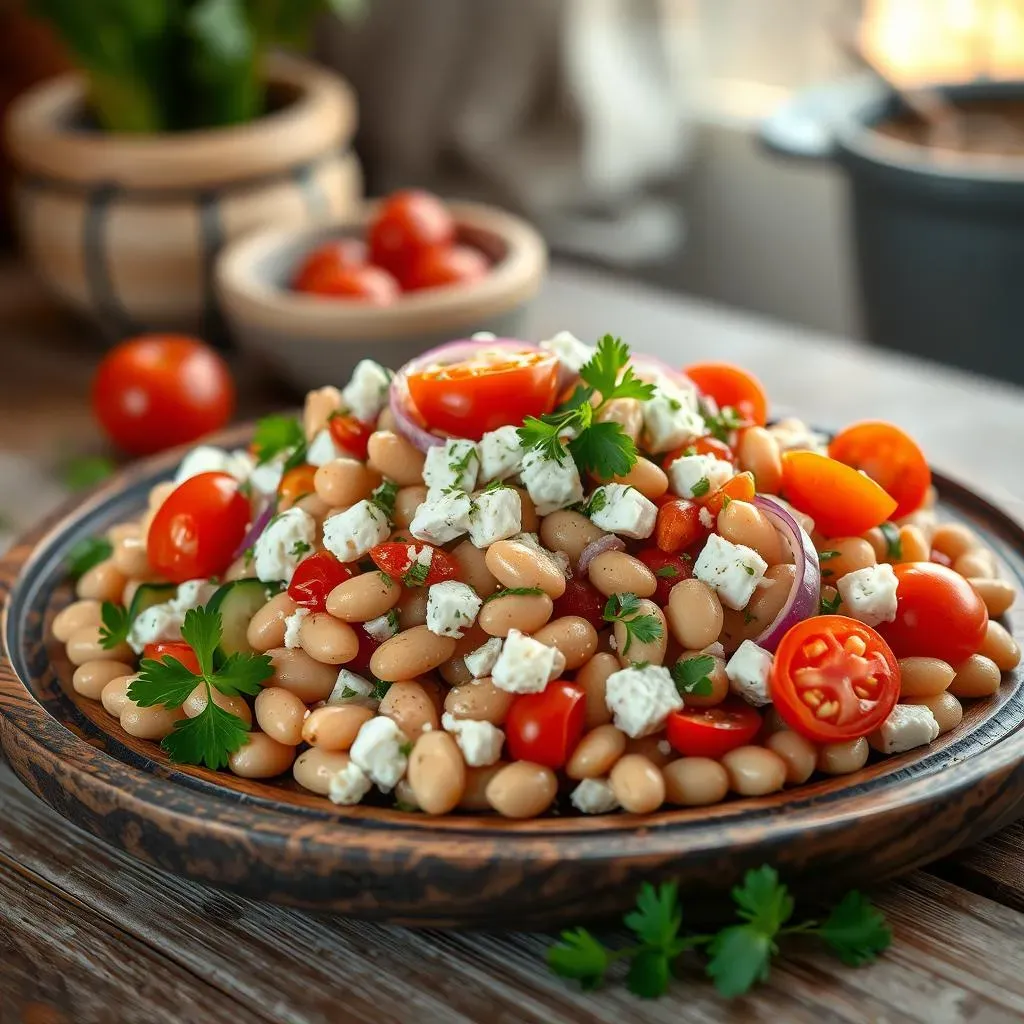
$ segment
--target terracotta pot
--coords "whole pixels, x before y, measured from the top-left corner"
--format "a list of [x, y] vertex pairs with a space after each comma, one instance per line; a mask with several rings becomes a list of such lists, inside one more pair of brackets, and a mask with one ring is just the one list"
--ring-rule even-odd
[[13, 104], [7, 123], [8, 146], [21, 174], [15, 193], [16, 217], [26, 256], [44, 281], [67, 305], [96, 319], [106, 334], [115, 339], [145, 330], [184, 330], [218, 338], [221, 329], [210, 274], [220, 246], [255, 228], [271, 225], [300, 226], [347, 214], [362, 200], [362, 171], [349, 147], [356, 123], [356, 105], [350, 89], [340, 78], [304, 60], [275, 56], [268, 65], [269, 91], [276, 109], [249, 125], [155, 136], [116, 135], [89, 128], [85, 116], [85, 82], [73, 73], [36, 86]]

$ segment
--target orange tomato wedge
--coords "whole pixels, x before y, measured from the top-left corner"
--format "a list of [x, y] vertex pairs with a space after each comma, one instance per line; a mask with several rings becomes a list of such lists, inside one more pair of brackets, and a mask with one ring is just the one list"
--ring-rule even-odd
[[813, 518], [817, 529], [827, 537], [857, 536], [890, 518], [897, 507], [897, 502], [877, 483], [862, 473], [828, 456], [809, 451], [791, 451], [783, 454], [783, 496], [795, 507]]
[[701, 392], [713, 398], [720, 407], [730, 406], [736, 409], [744, 419], [754, 424], [763, 426], [766, 422], [768, 403], [766, 392], [762, 385], [752, 374], [731, 364], [710, 362], [691, 365], [683, 370]]
[[703, 503], [713, 515], [717, 516], [728, 500], [737, 500], [752, 502], [756, 493], [756, 485], [754, 476], [749, 471], [736, 474], [721, 487], [709, 495]]

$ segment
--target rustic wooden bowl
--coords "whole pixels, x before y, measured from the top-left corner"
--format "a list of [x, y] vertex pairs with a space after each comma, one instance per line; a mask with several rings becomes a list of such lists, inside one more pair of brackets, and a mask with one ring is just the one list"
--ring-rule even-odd
[[[169, 475], [178, 458], [173, 453], [140, 463], [78, 505], [43, 524], [14, 547], [0, 565], [3, 637], [8, 660], [0, 664], [0, 744], [24, 784], [71, 821], [151, 864], [255, 897], [404, 924], [440, 926], [537, 927], [562, 925], [619, 912], [631, 904], [640, 881], [676, 879], [689, 890], [688, 903], [717, 894], [752, 866], [774, 863], [797, 890], [812, 895], [841, 886], [873, 884], [979, 840], [1024, 811], [1024, 710], [1020, 671], [1006, 678], [998, 696], [968, 706], [962, 725], [926, 750], [871, 763], [856, 775], [815, 781], [794, 791], [694, 810], [666, 810], [647, 818], [553, 816], [522, 822], [462, 814], [435, 819], [378, 806], [339, 808], [286, 782], [257, 782], [169, 764], [156, 745], [127, 736], [99, 704], [75, 696], [62, 646], [47, 637], [52, 616], [72, 597], [62, 565], [71, 544], [141, 510], [151, 484]], [[970, 522], [996, 551], [1004, 577], [1024, 589], [1024, 527], [964, 486], [937, 477], [946, 515]], [[1024, 610], [1018, 608], [1009, 621], [1018, 639], [1024, 635]]]

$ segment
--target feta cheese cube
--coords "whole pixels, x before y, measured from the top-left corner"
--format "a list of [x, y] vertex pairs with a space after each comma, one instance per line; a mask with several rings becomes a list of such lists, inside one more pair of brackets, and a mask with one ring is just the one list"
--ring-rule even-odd
[[534, 503], [538, 514], [543, 516], [583, 500], [583, 488], [576, 465], [572, 458], [567, 454], [560, 460], [550, 459], [534, 448], [524, 455], [521, 474], [526, 489]]
[[705, 529], [713, 530], [716, 524], [715, 518], [707, 507], [701, 506], [698, 517], [701, 524]]
[[725, 671], [730, 683], [730, 688], [750, 704], [756, 706], [763, 706], [771, 703], [770, 688], [770, 675], [773, 662], [773, 655], [750, 640], [744, 640], [726, 664]]
[[346, 454], [340, 450], [335, 443], [329, 429], [325, 427], [318, 432], [308, 446], [306, 460], [309, 464], [319, 467]]
[[363, 623], [363, 630], [371, 637], [382, 642], [397, 634], [398, 630], [398, 615], [396, 609], [392, 609], [383, 615]]
[[591, 521], [603, 530], [634, 539], [645, 539], [653, 533], [657, 516], [657, 506], [632, 486], [615, 483], [611, 483], [596, 489], [589, 502]]
[[388, 793], [405, 774], [408, 763], [409, 739], [392, 719], [382, 716], [377, 716], [362, 725], [350, 750], [350, 758], [382, 792]]
[[202, 578], [185, 581], [178, 586], [175, 597], [171, 599], [171, 603], [183, 616], [186, 611], [206, 604], [218, 588], [216, 584], [211, 583], [209, 579]]
[[497, 661], [502, 649], [502, 640], [497, 637], [492, 637], [475, 650], [464, 656], [464, 663], [474, 679], [479, 679], [490, 675]]
[[484, 434], [479, 445], [480, 459], [480, 483], [488, 483], [495, 480], [503, 480], [514, 475], [520, 471], [524, 452], [521, 446], [516, 427], [509, 425]]
[[887, 754], [900, 753], [930, 743], [939, 736], [940, 728], [931, 710], [923, 705], [911, 705], [897, 704], [890, 714], [876, 731], [869, 736], [870, 744], [881, 752]]
[[662, 728], [669, 714], [683, 706], [683, 701], [677, 690], [668, 669], [663, 666], [648, 665], [643, 667], [630, 667], [611, 673], [606, 682], [605, 704], [612, 713], [615, 726], [633, 739], [654, 733]]
[[653, 398], [643, 403], [644, 433], [645, 447], [648, 451], [656, 453], [665, 452], [681, 446], [705, 434], [705, 423], [698, 409], [696, 390], [684, 390], [663, 379], [657, 386]]
[[136, 654], [141, 654], [147, 644], [163, 641], [171, 641], [180, 639], [182, 627], [186, 613], [193, 608], [203, 605], [210, 599], [217, 588], [204, 578], [182, 582], [178, 587], [174, 597], [167, 601], [151, 606], [140, 613], [130, 627], [127, 642]]
[[570, 796], [571, 803], [581, 812], [587, 814], [606, 814], [618, 809], [620, 805], [607, 779], [601, 778], [588, 778], [581, 781], [573, 790]]
[[475, 488], [480, 464], [480, 451], [475, 443], [468, 440], [455, 438], [446, 440], [442, 445], [435, 445], [427, 451], [423, 471], [423, 478], [428, 488], [428, 500], [451, 488], [469, 493]]
[[200, 445], [190, 451], [179, 464], [174, 480], [175, 484], [179, 484], [198, 475], [208, 472], [220, 472], [229, 474], [241, 482], [249, 478], [255, 466], [255, 461], [250, 454], [242, 450], [230, 452], [214, 446]]
[[295, 612], [288, 616], [285, 620], [284, 646], [289, 649], [294, 649], [300, 647], [299, 638], [299, 634], [303, 620], [309, 616], [309, 609], [302, 607], [298, 607]]
[[897, 611], [897, 578], [891, 565], [886, 562], [847, 573], [838, 580], [837, 587], [841, 596], [844, 612], [870, 626], [895, 620]]
[[473, 588], [461, 582], [450, 580], [429, 586], [426, 613], [426, 624], [428, 629], [437, 635], [458, 638], [463, 637], [463, 631], [474, 623], [482, 605], [482, 601]]
[[741, 610], [746, 606], [767, 569], [767, 563], [758, 552], [746, 546], [735, 544], [715, 534], [711, 534], [694, 565], [693, 575], [716, 591], [722, 603], [733, 610]]
[[346, 669], [342, 668], [339, 672], [336, 682], [326, 701], [327, 705], [342, 705], [350, 703], [364, 704], [374, 700], [372, 696], [375, 688], [373, 684], [364, 678]]
[[363, 359], [356, 366], [349, 382], [342, 391], [342, 402], [351, 414], [364, 423], [374, 423], [387, 402], [391, 378], [390, 372], [373, 360]]
[[543, 691], [551, 680], [557, 678], [565, 667], [565, 658], [557, 648], [547, 646], [513, 628], [508, 635], [492, 671], [492, 681], [497, 688], [513, 693], [533, 693]]
[[409, 527], [409, 531], [416, 539], [437, 545], [442, 545], [458, 537], [469, 530], [472, 502], [468, 495], [460, 492], [455, 492], [432, 497], [420, 504]]
[[522, 506], [519, 493], [510, 487], [499, 487], [492, 490], [481, 492], [474, 496], [469, 519], [469, 533], [471, 542], [478, 548], [485, 548], [499, 540], [509, 538], [520, 532], [522, 527]]
[[503, 731], [488, 722], [468, 719], [458, 719], [446, 712], [442, 717], [442, 728], [453, 735], [468, 767], [480, 767], [495, 764], [500, 758], [505, 737]]
[[343, 768], [333, 774], [329, 781], [328, 797], [333, 803], [344, 806], [357, 805], [372, 788], [372, 781], [360, 767], [350, 760]]
[[299, 563], [311, 552], [316, 541], [317, 527], [316, 520], [302, 509], [294, 506], [272, 518], [255, 543], [252, 562], [257, 576], [263, 582], [281, 581], [288, 584]]
[[595, 353], [596, 349], [578, 339], [568, 331], [560, 331], [551, 338], [540, 342], [539, 347], [555, 356], [566, 370], [575, 375], [578, 374], [583, 365], [589, 361]]
[[375, 546], [384, 542], [390, 534], [390, 525], [386, 514], [375, 504], [368, 500], [363, 500], [349, 508], [328, 518], [323, 524], [323, 541], [325, 548], [343, 562], [352, 562], [364, 557]]
[[672, 492], [682, 497], [693, 498], [712, 493], [725, 484], [735, 474], [732, 464], [724, 460], [719, 460], [714, 455], [684, 455], [674, 460], [667, 469]]

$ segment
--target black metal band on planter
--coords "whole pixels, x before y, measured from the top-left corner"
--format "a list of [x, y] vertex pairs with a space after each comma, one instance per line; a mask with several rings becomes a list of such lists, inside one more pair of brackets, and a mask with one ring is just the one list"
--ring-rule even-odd
[[110, 207], [118, 195], [117, 185], [107, 184], [91, 192], [86, 208], [82, 238], [82, 253], [86, 282], [92, 296], [92, 303], [98, 314], [101, 328], [104, 334], [116, 340], [134, 333], [131, 319], [118, 300], [107, 257], [106, 234], [109, 224]]

